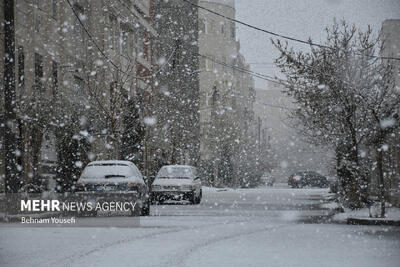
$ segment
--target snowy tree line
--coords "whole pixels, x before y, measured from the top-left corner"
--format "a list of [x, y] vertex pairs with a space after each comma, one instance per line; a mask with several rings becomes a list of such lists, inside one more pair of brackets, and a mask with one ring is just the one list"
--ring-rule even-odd
[[[343, 22], [335, 22], [331, 27], [326, 29], [327, 39], [323, 45], [318, 46], [310, 45], [310, 51], [296, 51], [278, 40], [273, 42], [282, 55], [275, 61], [286, 77], [285, 85], [287, 94], [293, 98], [298, 107], [293, 111], [292, 116], [299, 129], [315, 143], [332, 146], [336, 154], [336, 168], [339, 185], [339, 192], [343, 203], [352, 208], [359, 208], [369, 202], [371, 194], [377, 195], [381, 204], [381, 217], [385, 214], [385, 202], [388, 197], [388, 184], [394, 176], [397, 180], [400, 173], [389, 161], [400, 148], [399, 139], [399, 121], [400, 89], [395, 82], [395, 61], [375, 56], [382, 52], [384, 41], [380, 35], [374, 37], [373, 30], [369, 27], [365, 32]], [[376, 179], [377, 187], [372, 186]]]

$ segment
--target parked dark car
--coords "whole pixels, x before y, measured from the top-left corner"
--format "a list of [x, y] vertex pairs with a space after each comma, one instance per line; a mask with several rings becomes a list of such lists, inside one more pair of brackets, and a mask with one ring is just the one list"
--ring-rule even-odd
[[125, 201], [136, 202], [139, 209], [130, 211], [132, 215], [138, 215], [147, 216], [150, 212], [150, 198], [148, 186], [146, 184], [141, 173], [135, 165], [135, 164], [129, 161], [105, 160], [107, 161], [95, 161], [88, 164], [83, 171], [75, 186], [76, 187], [75, 191], [77, 196], [87, 199], [92, 199], [96, 202]]
[[289, 176], [288, 181], [288, 185], [294, 188], [300, 188], [305, 186], [318, 187], [324, 188], [328, 187], [328, 182], [326, 177], [316, 172], [312, 171], [299, 171]]

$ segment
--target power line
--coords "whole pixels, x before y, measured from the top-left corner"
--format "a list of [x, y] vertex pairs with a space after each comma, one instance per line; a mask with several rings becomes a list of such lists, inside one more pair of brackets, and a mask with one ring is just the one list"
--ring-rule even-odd
[[76, 11], [72, 5], [70, 1], [71, 0], [66, 0], [72, 11], [75, 16], [83, 29], [95, 46], [105, 59], [114, 67], [119, 71], [125, 74], [127, 74], [127, 73], [118, 67], [105, 53], [100, 47], [94, 39], [90, 33], [86, 28]]
[[[202, 6], [193, 3], [188, 0], [180, 0], [187, 3], [191, 5], [209, 12], [213, 14], [234, 22], [264, 33], [292, 41], [318, 47], [323, 48], [331, 49], [331, 47], [317, 43], [312, 42], [311, 40], [307, 41], [288, 36], [277, 33], [267, 30], [258, 27], [239, 20], [229, 17], [212, 10]], [[392, 57], [387, 57], [372, 55], [363, 55], [365, 56], [373, 58], [387, 59], [400, 60], [400, 58]], [[358, 55], [362, 55], [364, 54], [356, 53]]]
[[[143, 79], [153, 77], [161, 71], [168, 63], [172, 58], [176, 51], [176, 49], [173, 51], [168, 59], [162, 67], [154, 73], [152, 75], [139, 77], [133, 76], [119, 68], [105, 53], [96, 42], [91, 34], [85, 26], [69, 0], [66, 0], [67, 2], [81, 26], [90, 39], [105, 59], [114, 67], [119, 71], [134, 78]], [[197, 55], [208, 59], [216, 63], [239, 71], [240, 72], [248, 74], [260, 79], [266, 80], [275, 83], [280, 84], [282, 83], [278, 81], [273, 77], [258, 73], [254, 72], [250, 70], [227, 64], [216, 60], [207, 56], [197, 53]], [[125, 5], [124, 7], [132, 13]]]
[[199, 56], [206, 58], [220, 65], [231, 68], [243, 73], [248, 74], [257, 78], [272, 82], [279, 84], [283, 84], [280, 81], [276, 80], [276, 78], [266, 75], [260, 73], [254, 72], [250, 70], [242, 68], [222, 62], [216, 60], [210, 57], [199, 53], [194, 53], [197, 54]]
[[80, 24], [80, 25], [85, 32], [89, 38], [93, 43], [97, 49], [106, 60], [116, 69], [122, 73], [131, 77], [131, 78], [142, 79], [140, 80], [151, 78], [155, 76], [157, 74], [162, 71], [162, 70], [169, 62], [172, 58], [176, 50], [173, 51], [166, 62], [155, 72], [151, 75], [138, 77], [139, 76], [134, 76], [118, 67], [106, 54], [103, 49], [101, 49], [91, 34], [85, 26], [74, 8], [71, 3], [70, 0], [66, 0], [66, 1]]
[[288, 108], [283, 106], [269, 104], [261, 102], [255, 101], [256, 103], [266, 106], [276, 108], [283, 109], [291, 111], [292, 110]]

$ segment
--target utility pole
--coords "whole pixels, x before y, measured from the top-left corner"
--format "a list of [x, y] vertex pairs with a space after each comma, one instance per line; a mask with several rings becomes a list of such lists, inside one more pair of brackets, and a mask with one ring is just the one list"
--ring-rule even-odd
[[6, 193], [14, 193], [18, 191], [18, 183], [16, 167], [16, 155], [15, 151], [16, 147], [15, 142], [16, 141], [14, 132], [13, 132], [16, 127], [15, 100], [15, 37], [14, 14], [14, 0], [4, 0], [4, 76], [4, 150], [5, 180], [5, 189]]

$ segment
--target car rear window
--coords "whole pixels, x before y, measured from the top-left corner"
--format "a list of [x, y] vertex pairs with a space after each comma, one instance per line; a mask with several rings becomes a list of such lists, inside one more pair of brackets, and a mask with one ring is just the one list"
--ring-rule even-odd
[[157, 175], [158, 180], [159, 179], [192, 179], [194, 176], [194, 171], [192, 168], [184, 167], [165, 166], [164, 168], [163, 166]]
[[132, 170], [128, 165], [122, 164], [91, 164], [86, 167], [83, 172], [81, 176], [81, 178], [86, 179], [84, 178], [97, 179], [95, 178], [101, 179], [106, 178], [110, 179], [115, 178], [124, 178], [134, 176], [134, 174]]

